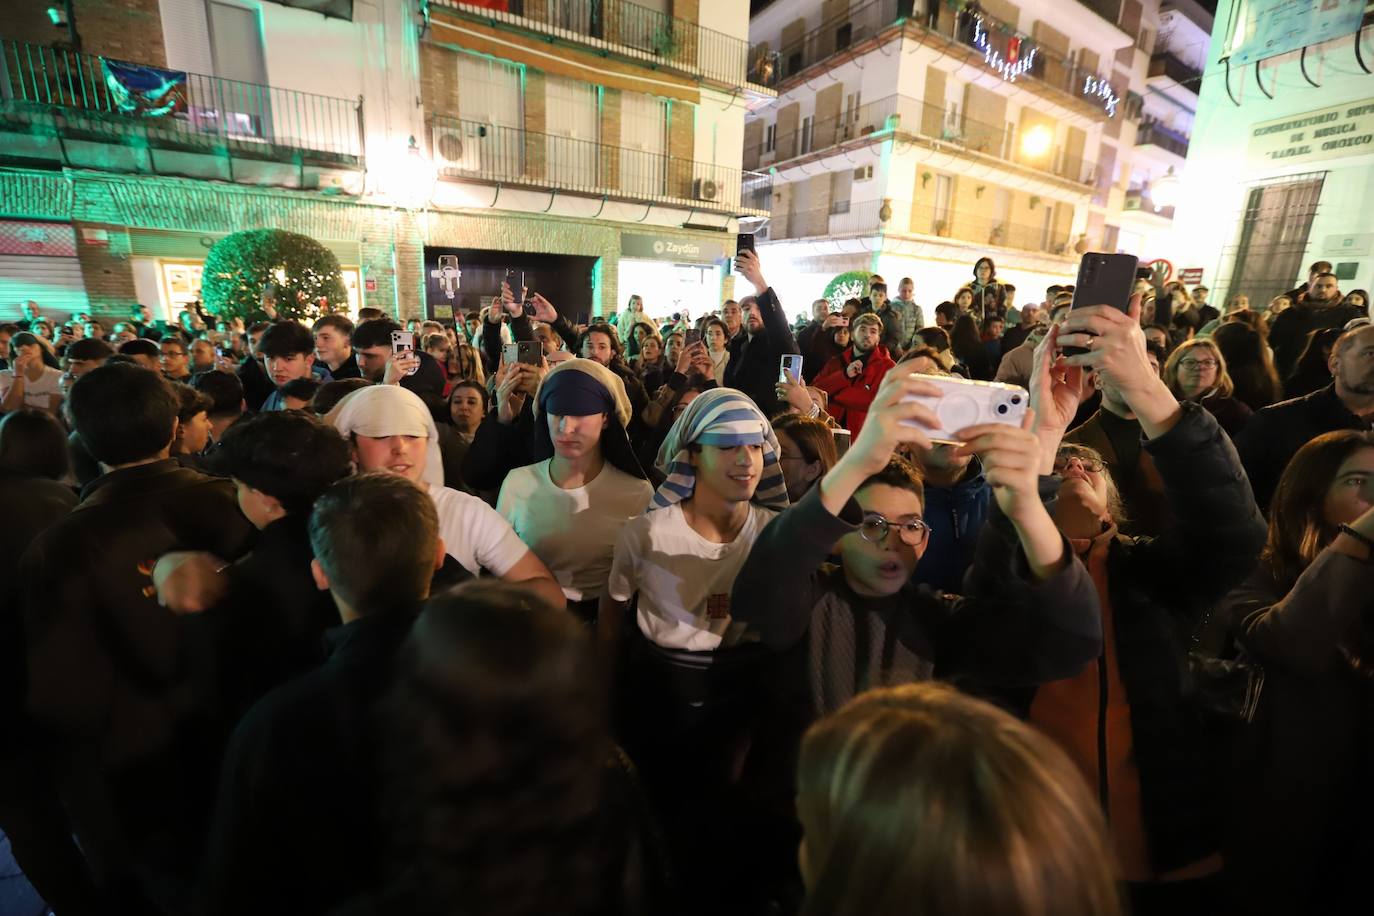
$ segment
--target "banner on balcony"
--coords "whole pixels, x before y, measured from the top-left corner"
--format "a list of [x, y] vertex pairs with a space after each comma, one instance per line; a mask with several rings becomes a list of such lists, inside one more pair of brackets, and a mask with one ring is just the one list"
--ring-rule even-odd
[[122, 113], [151, 118], [186, 112], [187, 108], [187, 73], [101, 58], [105, 84], [115, 108]]
[[1232, 64], [1246, 64], [1354, 33], [1359, 29], [1367, 0], [1248, 0], [1239, 5], [1240, 11], [1230, 44], [1229, 56]]

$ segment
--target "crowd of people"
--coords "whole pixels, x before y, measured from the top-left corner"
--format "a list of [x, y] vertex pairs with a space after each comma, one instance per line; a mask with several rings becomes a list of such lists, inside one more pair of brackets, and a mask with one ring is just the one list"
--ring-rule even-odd
[[[639, 295], [611, 319], [575, 324], [539, 293], [513, 288], [451, 324], [362, 311], [312, 321], [217, 319], [194, 307], [163, 323], [141, 305], [125, 320], [45, 321], [36, 302], [0, 333], [0, 489], [7, 499], [0, 606], [0, 828], [17, 867], [0, 893], [15, 914], [734, 914], [1333, 913], [1360, 908], [1370, 798], [1368, 585], [1374, 585], [1374, 337], [1364, 291], [1342, 293], [1328, 263], [1312, 264], [1306, 283], [1257, 309], [1238, 294], [1220, 311], [1203, 288], [1141, 278], [1129, 304], [1075, 302], [1072, 284], [1021, 297], [980, 257], [967, 284], [926, 313], [912, 280], [871, 277], [861, 298], [816, 301], [791, 325], [754, 252], [742, 251], [735, 268], [753, 291], [707, 315], [649, 317]], [[1024, 424], [979, 423], [936, 439], [938, 402], [954, 379], [1011, 383], [1030, 395]]]

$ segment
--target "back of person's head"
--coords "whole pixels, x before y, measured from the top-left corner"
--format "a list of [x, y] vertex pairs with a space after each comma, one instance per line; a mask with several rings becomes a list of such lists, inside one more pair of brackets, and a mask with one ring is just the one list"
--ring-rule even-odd
[[332, 313], [322, 316], [314, 322], [311, 328], [311, 333], [318, 333], [323, 329], [328, 328], [332, 329], [346, 337], [351, 337], [355, 327], [354, 323], [345, 315]]
[[960, 314], [956, 319], [950, 336], [951, 346], [956, 355], [963, 359], [967, 359], [983, 348], [982, 339], [975, 318], [969, 313], [965, 312]]
[[898, 361], [898, 365], [911, 363], [921, 359], [927, 359], [938, 365], [943, 365], [939, 351], [932, 347], [924, 345], [920, 345], [914, 347], [903, 355], [902, 359]]
[[946, 329], [933, 326], [929, 326], [924, 328], [918, 329], [917, 334], [921, 339], [925, 347], [934, 350], [939, 354], [949, 350], [951, 346], [950, 337]]
[[1341, 430], [1323, 434], [1311, 440], [1296, 452], [1281, 476], [1270, 504], [1268, 538], [1261, 558], [1281, 590], [1286, 592], [1337, 534], [1339, 527], [1326, 517], [1327, 495], [1342, 465], [1359, 450], [1374, 448], [1374, 433], [1349, 430]]
[[212, 402], [207, 414], [213, 419], [237, 416], [244, 412], [244, 390], [242, 382], [235, 373], [212, 370], [195, 373], [190, 382], [192, 387], [208, 396]]
[[173, 381], [167, 382], [178, 400], [178, 421], [184, 424], [190, 421], [196, 414], [204, 412], [208, 415], [209, 411], [213, 406], [213, 401], [208, 395], [185, 383]]
[[58, 420], [45, 409], [21, 408], [5, 415], [0, 420], [0, 468], [26, 476], [60, 480], [66, 476], [70, 466], [67, 436]]
[[884, 485], [908, 491], [916, 495], [923, 507], [925, 502], [923, 481], [920, 472], [907, 460], [894, 454], [883, 469], [867, 477], [859, 486], [856, 492], [860, 492], [871, 486]]
[[158, 343], [144, 338], [125, 341], [118, 346], [118, 354], [134, 357], [141, 356], [156, 359], [160, 358], [161, 351]]
[[955, 321], [960, 313], [958, 307], [953, 301], [944, 301], [935, 307], [935, 314], [941, 316], [951, 323]]
[[347, 477], [334, 484], [315, 501], [310, 521], [310, 539], [317, 563], [329, 581], [329, 588], [360, 615], [412, 606], [427, 597], [440, 545], [436, 509], [429, 494], [404, 478], [383, 471]]
[[944, 685], [932, 682], [869, 691], [808, 729], [799, 756], [797, 807], [805, 838], [800, 859], [808, 890], [804, 916], [905, 916], [910, 913], [1011, 916], [1116, 916], [1121, 910], [1106, 829], [1098, 804], [1069, 758], [1050, 738], [991, 705]]
[[290, 398], [309, 404], [322, 386], [321, 382], [312, 376], [308, 378], [300, 378], [292, 380], [282, 387], [281, 391], [284, 398]]
[[132, 364], [107, 362], [79, 378], [72, 387], [67, 403], [75, 430], [93, 458], [106, 465], [122, 465], [154, 458], [169, 447], [173, 439], [180, 403], [167, 381], [158, 373]]
[[453, 901], [462, 900], [464, 912], [513, 914], [590, 913], [614, 909], [603, 896], [609, 888], [601, 800], [609, 753], [603, 699], [590, 642], [574, 618], [512, 585], [486, 580], [469, 583], [427, 602], [398, 661], [396, 685], [383, 708], [388, 727], [389, 804], [397, 859], [404, 864], [419, 912], [452, 912]]
[[345, 440], [331, 427], [304, 413], [292, 411], [271, 411], [246, 417], [228, 428], [210, 460], [216, 472], [235, 479], [276, 499], [288, 515], [308, 512], [328, 487], [352, 473], [351, 453]]
[[270, 358], [288, 358], [293, 356], [314, 354], [314, 341], [311, 331], [295, 321], [284, 320], [273, 323], [263, 334], [257, 348], [258, 356]]
[[318, 416], [323, 416], [328, 413], [347, 395], [361, 388], [367, 387], [372, 384], [368, 379], [360, 378], [349, 378], [332, 380], [319, 386], [310, 401], [309, 410]]
[[401, 326], [394, 321], [383, 317], [360, 322], [354, 329], [352, 337], [352, 346], [356, 349], [364, 350], [379, 346], [391, 347], [391, 336], [393, 332], [402, 330]]
[[386, 317], [385, 313], [380, 309], [372, 307], [363, 307], [358, 309], [357, 315], [359, 323], [371, 320], [382, 319]]
[[70, 361], [90, 361], [97, 360], [102, 361], [113, 355], [115, 351], [111, 345], [102, 338], [87, 337], [76, 340], [68, 345], [65, 352], [66, 358]]

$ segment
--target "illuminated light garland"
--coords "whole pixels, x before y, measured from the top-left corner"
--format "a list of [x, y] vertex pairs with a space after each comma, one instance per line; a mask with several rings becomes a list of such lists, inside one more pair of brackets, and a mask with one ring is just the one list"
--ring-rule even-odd
[[973, 43], [975, 48], [983, 51], [986, 65], [995, 72], [1000, 73], [1005, 81], [1014, 83], [1018, 77], [1026, 73], [1031, 69], [1035, 55], [1038, 49], [1033, 46], [1024, 57], [1018, 56], [1022, 39], [1014, 36], [1008, 40], [1008, 53], [1006, 57], [992, 48], [981, 17], [975, 16]]
[[1114, 117], [1120, 99], [1108, 81], [1092, 75], [1086, 75], [1082, 92], [1085, 96], [1094, 97], [1102, 101], [1109, 117]]

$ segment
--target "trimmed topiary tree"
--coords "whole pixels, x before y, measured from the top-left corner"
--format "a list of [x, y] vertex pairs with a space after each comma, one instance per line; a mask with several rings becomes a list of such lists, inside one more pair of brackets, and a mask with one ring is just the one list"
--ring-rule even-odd
[[823, 295], [834, 307], [842, 306], [845, 301], [851, 298], [861, 299], [868, 294], [868, 284], [871, 274], [867, 271], [849, 271], [840, 274], [833, 278], [826, 286]]
[[241, 318], [247, 323], [268, 318], [262, 303], [264, 287], [270, 283], [276, 286], [275, 307], [279, 318], [311, 321], [323, 314], [322, 299], [333, 309], [346, 307], [347, 295], [338, 260], [331, 251], [310, 237], [277, 229], [257, 229], [237, 232], [223, 238], [212, 247], [207, 256], [202, 277], [202, 301], [209, 313], [224, 319]]

